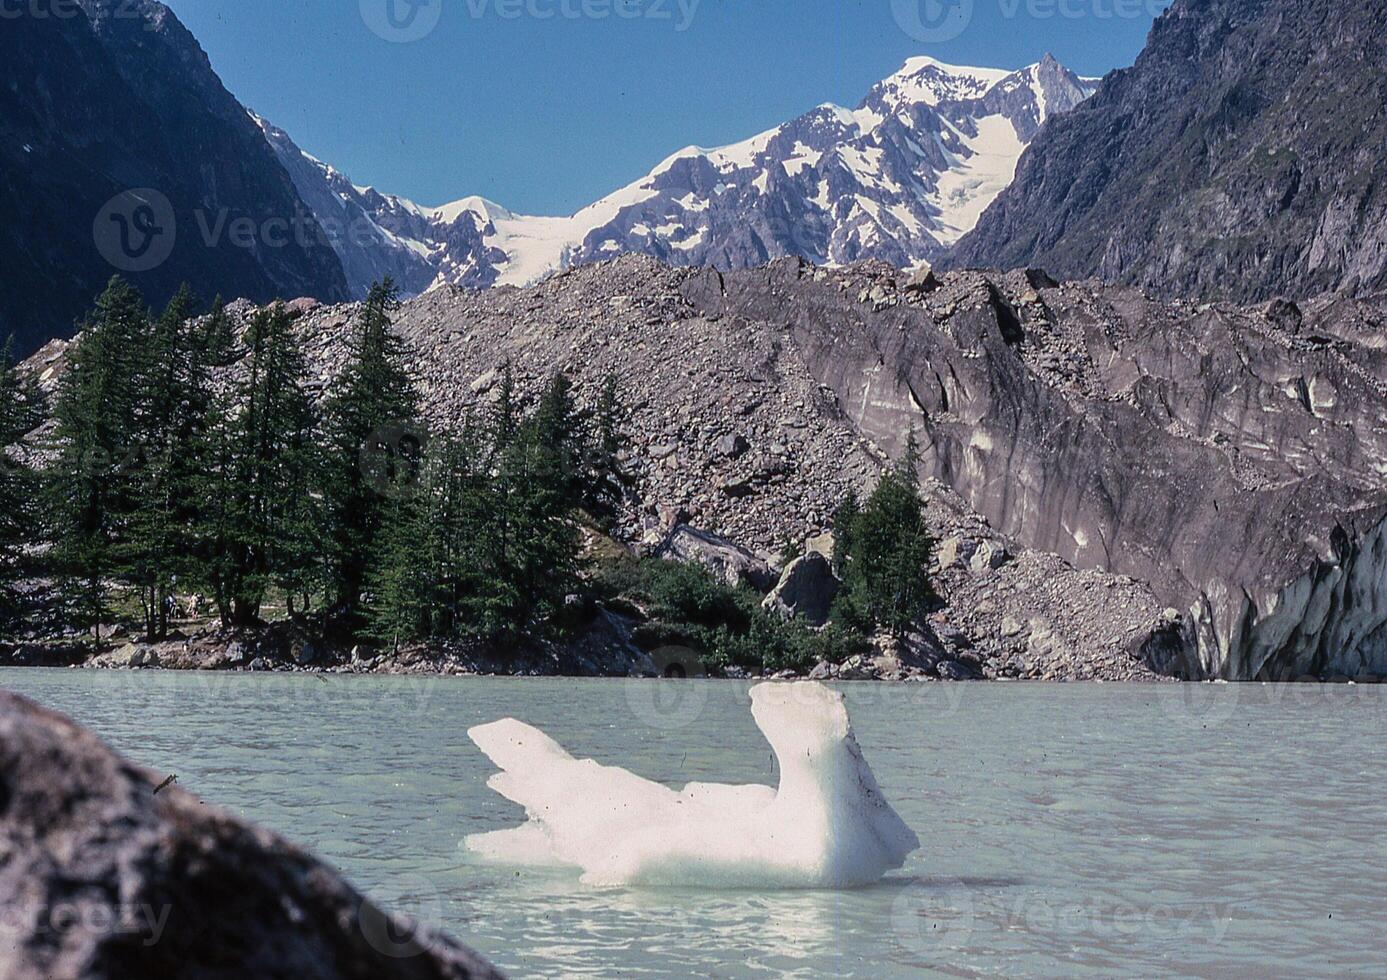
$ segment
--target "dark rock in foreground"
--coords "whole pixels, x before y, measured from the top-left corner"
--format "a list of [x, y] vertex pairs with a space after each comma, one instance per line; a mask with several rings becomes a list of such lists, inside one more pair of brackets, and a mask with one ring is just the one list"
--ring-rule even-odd
[[126, 761], [78, 725], [21, 697], [0, 690], [0, 975], [9, 980], [127, 977], [242, 978], [358, 978], [362, 980], [501, 977], [481, 957], [444, 934], [380, 910], [322, 862], [280, 838], [205, 805], [173, 784], [156, 791], [161, 778]]

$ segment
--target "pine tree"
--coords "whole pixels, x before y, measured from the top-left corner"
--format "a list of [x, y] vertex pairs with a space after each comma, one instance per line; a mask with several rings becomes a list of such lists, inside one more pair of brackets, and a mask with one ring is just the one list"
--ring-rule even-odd
[[428, 638], [450, 638], [461, 634], [463, 601], [474, 593], [471, 554], [476, 529], [466, 509], [465, 498], [480, 477], [475, 468], [476, 454], [463, 440], [445, 433], [431, 438], [415, 492], [396, 496], [388, 502], [378, 548], [368, 574], [367, 618], [372, 636], [398, 647], [399, 643]]
[[212, 502], [202, 526], [206, 576], [224, 624], [249, 625], [258, 620], [265, 597], [273, 586], [290, 595], [311, 591], [317, 576], [317, 502], [313, 495], [316, 461], [317, 417], [306, 388], [307, 370], [288, 313], [280, 304], [258, 313], [248, 328], [246, 375], [217, 413], [205, 483], [207, 499]]
[[358, 622], [370, 561], [382, 548], [379, 538], [385, 523], [390, 495], [403, 490], [417, 470], [421, 447], [418, 395], [405, 369], [406, 353], [402, 342], [391, 332], [391, 317], [398, 305], [393, 284], [388, 278], [370, 290], [349, 345], [349, 362], [326, 409], [326, 444], [330, 457], [323, 488], [327, 571], [335, 599], [332, 613], [339, 624], [351, 628]]
[[610, 525], [624, 494], [623, 484], [625, 478], [621, 468], [621, 456], [626, 446], [625, 428], [628, 422], [627, 414], [618, 397], [618, 382], [615, 375], [610, 374], [605, 377], [597, 403], [592, 412], [592, 433], [587, 452], [587, 461], [583, 494], [583, 505], [591, 515], [605, 525]]
[[853, 533], [861, 508], [856, 492], [850, 491], [835, 510], [831, 520], [834, 536], [832, 562], [836, 571], [842, 576], [846, 567], [849, 556], [852, 552]]
[[842, 525], [835, 521], [836, 548], [841, 544], [843, 552], [836, 560], [846, 588], [834, 618], [840, 617], [853, 627], [881, 626], [899, 635], [907, 630], [920, 616], [933, 593], [926, 573], [934, 545], [924, 523], [916, 472], [918, 456], [912, 435], [906, 455], [884, 475], [860, 511], [853, 515], [847, 502], [840, 508]]
[[56, 454], [47, 474], [47, 501], [53, 547], [51, 556], [68, 622], [92, 628], [97, 639], [110, 616], [106, 592], [108, 579], [118, 572], [118, 547], [127, 530], [134, 497], [133, 473], [143, 449], [138, 444], [138, 382], [149, 331], [149, 314], [136, 290], [115, 276], [98, 299], [95, 310], [83, 324], [80, 337], [71, 350], [54, 409]]
[[115, 549], [121, 577], [137, 588], [144, 611], [146, 637], [152, 640], [164, 639], [168, 632], [170, 607], [181, 583], [188, 583], [196, 573], [193, 557], [203, 501], [200, 484], [208, 462], [210, 412], [209, 375], [202, 338], [192, 324], [193, 298], [186, 285], [175, 295], [146, 338], [136, 379], [135, 440], [141, 450], [130, 471], [133, 495], [128, 529]]
[[500, 451], [510, 444], [518, 428], [519, 422], [519, 411], [516, 400], [513, 367], [508, 359], [502, 366], [502, 375], [496, 390], [496, 395], [491, 413], [491, 440], [495, 450]]
[[508, 642], [540, 629], [562, 608], [566, 596], [578, 589], [581, 538], [576, 519], [577, 502], [561, 480], [556, 478], [554, 449], [544, 441], [541, 428], [532, 419], [518, 429], [510, 444], [500, 451], [496, 465], [489, 525], [493, 544], [482, 552], [490, 557], [488, 581], [491, 592], [484, 597], [482, 619], [494, 637]]
[[203, 323], [200, 330], [200, 345], [205, 363], [214, 367], [224, 367], [234, 362], [238, 354], [235, 333], [231, 318], [222, 299], [219, 295], [213, 302], [210, 313]]
[[18, 623], [23, 603], [18, 588], [27, 571], [26, 548], [35, 541], [38, 519], [35, 504], [36, 473], [16, 455], [17, 444], [39, 423], [40, 395], [15, 368], [11, 354], [13, 348], [11, 342], [6, 344], [0, 356], [0, 516], [0, 630], [9, 635]]
[[588, 448], [585, 433], [587, 414], [579, 410], [574, 398], [572, 382], [560, 371], [552, 377], [542, 393], [528, 424], [532, 429], [540, 463], [548, 472], [548, 479], [554, 490], [570, 499], [575, 507], [585, 502], [587, 479], [585, 460]]

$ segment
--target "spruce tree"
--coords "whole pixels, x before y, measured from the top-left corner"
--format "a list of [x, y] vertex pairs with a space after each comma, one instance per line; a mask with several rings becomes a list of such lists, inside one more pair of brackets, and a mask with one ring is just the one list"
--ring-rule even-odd
[[222, 299], [219, 295], [213, 302], [210, 313], [205, 319], [200, 329], [200, 344], [205, 363], [214, 367], [224, 367], [234, 362], [238, 354], [235, 333], [231, 318]]
[[134, 472], [143, 450], [138, 444], [138, 387], [149, 330], [149, 314], [137, 291], [115, 276], [100, 297], [71, 350], [55, 403], [55, 458], [47, 472], [47, 502], [53, 545], [51, 556], [67, 621], [93, 630], [97, 640], [110, 616], [107, 592], [108, 580], [118, 572], [118, 548], [127, 531], [134, 500]]
[[405, 367], [406, 353], [402, 342], [391, 331], [391, 318], [398, 305], [394, 284], [388, 279], [370, 289], [349, 344], [349, 361], [326, 406], [326, 445], [329, 455], [323, 488], [325, 531], [323, 543], [329, 581], [334, 595], [333, 616], [342, 627], [353, 628], [360, 620], [362, 594], [372, 558], [379, 553], [391, 495], [404, 489], [418, 466], [421, 446], [418, 395]]
[[624, 475], [621, 468], [621, 456], [626, 446], [625, 429], [629, 420], [618, 394], [618, 380], [614, 374], [608, 374], [604, 379], [597, 403], [593, 410], [593, 432], [589, 447], [586, 480], [584, 491], [584, 505], [592, 515], [605, 525], [610, 523], [623, 496]]
[[23, 378], [13, 364], [11, 341], [0, 353], [0, 632], [10, 635], [19, 623], [23, 603], [19, 587], [28, 572], [26, 550], [36, 540], [38, 517], [35, 506], [36, 473], [18, 456], [18, 444], [40, 421], [41, 403], [37, 390]]
[[561, 469], [556, 469], [554, 447], [546, 441], [545, 428], [533, 417], [518, 429], [510, 444], [499, 450], [495, 471], [489, 526], [493, 543], [482, 552], [490, 557], [489, 593], [484, 597], [483, 620], [497, 638], [508, 641], [540, 629], [562, 608], [566, 596], [578, 588], [581, 537], [576, 518], [577, 502]]
[[848, 559], [852, 551], [853, 533], [861, 508], [856, 492], [850, 491], [833, 512], [831, 522], [834, 536], [832, 560], [833, 565], [840, 577], [844, 574]]
[[250, 625], [258, 620], [267, 592], [276, 587], [288, 596], [312, 590], [317, 573], [317, 512], [314, 494], [317, 430], [315, 409], [306, 388], [307, 370], [290, 317], [281, 304], [258, 313], [248, 328], [245, 377], [217, 412], [205, 485], [210, 507], [202, 527], [206, 559], [205, 574], [225, 625]]
[[841, 534], [843, 554], [837, 559], [845, 587], [835, 618], [840, 617], [850, 625], [865, 628], [880, 626], [900, 635], [916, 622], [934, 592], [926, 575], [934, 544], [924, 524], [917, 474], [917, 455], [913, 435], [904, 458], [884, 474], [871, 496], [854, 516], [850, 504], [840, 510], [844, 526], [835, 525], [835, 537]]
[[211, 402], [208, 371], [202, 339], [192, 323], [193, 298], [186, 285], [173, 297], [163, 314], [154, 321], [142, 350], [136, 380], [135, 441], [141, 450], [131, 466], [132, 506], [128, 529], [115, 549], [122, 578], [137, 588], [144, 611], [145, 635], [153, 641], [166, 637], [169, 625], [169, 609], [180, 586], [191, 582], [197, 570], [192, 561], [203, 508], [202, 481], [208, 461]]
[[395, 645], [408, 640], [457, 638], [469, 633], [470, 619], [466, 612], [482, 591], [475, 559], [481, 508], [485, 506], [487, 476], [478, 467], [481, 457], [476, 445], [474, 428], [468, 423], [461, 436], [442, 434], [431, 437], [422, 473], [414, 493], [394, 497], [389, 504], [377, 554], [368, 578], [370, 632], [377, 638]]

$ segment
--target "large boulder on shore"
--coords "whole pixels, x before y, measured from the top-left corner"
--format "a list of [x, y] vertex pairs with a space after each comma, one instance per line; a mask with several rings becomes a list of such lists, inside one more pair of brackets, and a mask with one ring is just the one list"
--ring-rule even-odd
[[828, 621], [832, 605], [839, 592], [840, 584], [828, 559], [816, 551], [810, 551], [787, 565], [778, 583], [762, 603], [764, 609], [776, 613], [786, 620], [799, 616], [813, 626], [821, 626]]
[[138, 977], [420, 980], [501, 977], [483, 958], [444, 934], [379, 909], [324, 863], [279, 837], [205, 805], [173, 784], [158, 790], [162, 777], [129, 763], [80, 726], [21, 697], [0, 690], [0, 976], [3, 980]]
[[655, 556], [667, 560], [696, 563], [704, 566], [725, 584], [734, 587], [747, 583], [763, 593], [776, 585], [776, 575], [767, 562], [743, 548], [727, 540], [687, 524], [679, 524], [672, 529], [655, 552]]

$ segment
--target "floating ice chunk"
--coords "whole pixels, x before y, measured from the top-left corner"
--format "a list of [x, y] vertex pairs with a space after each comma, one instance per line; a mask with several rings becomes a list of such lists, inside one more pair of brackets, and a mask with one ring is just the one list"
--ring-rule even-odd
[[489, 787], [525, 808], [528, 819], [521, 827], [466, 837], [465, 849], [496, 861], [579, 867], [584, 882], [601, 885], [622, 884], [834, 888], [865, 885], [900, 866], [920, 842], [885, 800], [853, 734], [841, 693], [814, 682], [760, 684], [751, 690], [753, 717], [775, 752], [781, 775], [779, 787], [692, 783], [678, 791], [620, 768], [574, 758], [544, 733], [511, 718], [470, 729], [469, 736], [502, 771], [489, 779]]

